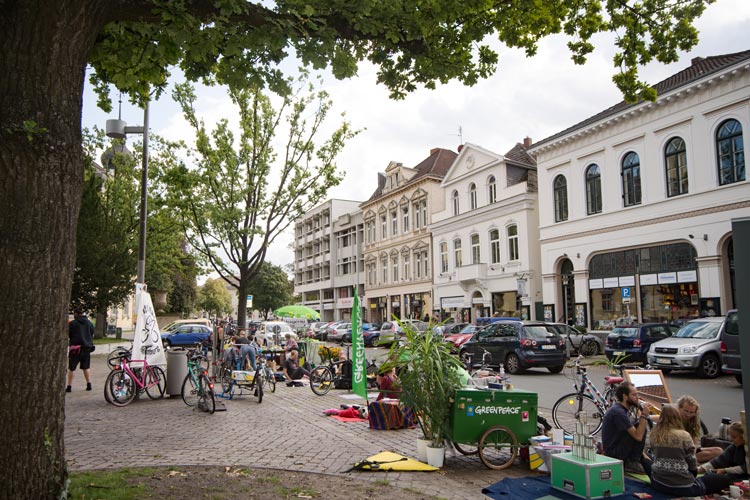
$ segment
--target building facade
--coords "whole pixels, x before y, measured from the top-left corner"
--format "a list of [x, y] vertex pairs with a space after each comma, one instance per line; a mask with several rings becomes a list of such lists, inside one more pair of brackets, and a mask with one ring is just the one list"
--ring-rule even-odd
[[[335, 315], [341, 314], [342, 304], [338, 301], [343, 298], [341, 290], [355, 283], [361, 283], [360, 257], [361, 253], [361, 239], [358, 233], [356, 212], [359, 212], [359, 202], [346, 200], [331, 199], [312, 209], [295, 221], [294, 264], [294, 292], [302, 297], [302, 304], [319, 311], [322, 321], [333, 321], [342, 318]], [[337, 248], [345, 240], [348, 245]], [[344, 239], [343, 234], [349, 234], [349, 239]]]
[[435, 214], [429, 228], [432, 235], [432, 266], [434, 270], [434, 308], [441, 318], [453, 317], [457, 322], [473, 322], [478, 317], [489, 316], [496, 313], [504, 317], [535, 319], [542, 302], [538, 225], [536, 167], [534, 159], [525, 152], [532, 140], [527, 139], [503, 156], [471, 144], [465, 144], [441, 184], [445, 209]]
[[430, 156], [412, 169], [395, 162], [390, 163], [384, 174], [378, 174], [378, 187], [370, 199], [360, 205], [363, 215], [365, 238], [364, 250], [365, 280], [365, 317], [370, 321], [381, 323], [392, 318], [422, 318], [433, 311], [431, 251], [432, 242], [428, 227], [434, 213], [443, 211], [445, 202], [440, 183], [448, 169], [456, 157], [456, 153], [445, 149], [436, 148], [430, 151]]
[[659, 96], [655, 102], [621, 103], [532, 146], [539, 172], [541, 257], [545, 319], [569, 321], [595, 329], [608, 329], [627, 322], [676, 321], [700, 315], [723, 314], [735, 305], [734, 260], [731, 220], [750, 216], [750, 187], [747, 183], [744, 152], [750, 144], [750, 51], [693, 60], [691, 66], [656, 85]]

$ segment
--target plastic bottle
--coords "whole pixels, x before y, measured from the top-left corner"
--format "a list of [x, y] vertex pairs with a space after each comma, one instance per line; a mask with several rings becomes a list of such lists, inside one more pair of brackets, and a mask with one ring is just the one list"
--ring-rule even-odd
[[501, 363], [500, 365], [499, 368], [499, 375], [501, 380], [505, 378], [505, 372], [504, 367]]
[[723, 440], [729, 440], [728, 430], [730, 425], [733, 421], [727, 417], [722, 417], [719, 432], [719, 438]]

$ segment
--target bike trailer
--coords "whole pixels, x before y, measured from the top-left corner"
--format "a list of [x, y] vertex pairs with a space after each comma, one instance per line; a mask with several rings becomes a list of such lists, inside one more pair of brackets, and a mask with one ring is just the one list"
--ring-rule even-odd
[[251, 371], [247, 371], [233, 370], [232, 373], [232, 379], [237, 382], [253, 382], [254, 380], [255, 373]]

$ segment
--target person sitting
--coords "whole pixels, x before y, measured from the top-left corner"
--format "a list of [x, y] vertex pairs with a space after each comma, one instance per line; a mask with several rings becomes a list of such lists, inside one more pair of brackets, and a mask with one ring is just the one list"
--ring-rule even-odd
[[377, 398], [377, 402], [385, 398], [393, 399], [397, 399], [400, 393], [395, 366], [382, 371], [378, 376], [377, 381], [380, 392]]
[[304, 367], [299, 365], [299, 352], [293, 349], [285, 360], [283, 370], [284, 374], [288, 381], [286, 385], [295, 385], [294, 382], [310, 375], [309, 366], [306, 362]]
[[656, 491], [667, 494], [671, 497], [688, 497], [708, 495], [721, 491], [719, 483], [708, 483], [697, 477], [698, 471], [698, 466], [693, 439], [689, 432], [684, 429], [681, 415], [678, 408], [673, 405], [664, 405], [657, 424], [651, 432], [649, 440], [653, 455], [653, 463], [650, 476], [652, 486]]
[[694, 397], [687, 395], [682, 395], [677, 402], [677, 406], [684, 428], [691, 436], [696, 447], [696, 454], [699, 463], [705, 463], [719, 456], [724, 451], [722, 447], [714, 446], [702, 447], [702, 439], [707, 432], [700, 416], [700, 407], [697, 401]]
[[745, 432], [744, 428], [740, 422], [734, 422], [729, 427], [728, 431], [731, 444], [724, 450], [722, 454], [708, 462], [701, 465], [697, 468], [699, 473], [707, 473], [702, 479], [707, 488], [713, 491], [720, 491], [728, 488], [733, 482], [744, 480], [749, 477], [745, 459]]
[[[611, 406], [603, 418], [602, 427], [602, 443], [604, 450], [604, 455], [621, 460], [623, 460], [626, 471], [649, 475], [651, 467], [651, 459], [644, 454], [645, 436], [650, 419], [645, 411], [640, 407], [637, 388], [629, 382], [623, 382], [616, 387], [615, 394], [617, 402]], [[631, 420], [630, 413], [632, 408], [637, 408], [638, 417], [635, 423]], [[650, 404], [646, 403], [646, 409], [650, 410]]]

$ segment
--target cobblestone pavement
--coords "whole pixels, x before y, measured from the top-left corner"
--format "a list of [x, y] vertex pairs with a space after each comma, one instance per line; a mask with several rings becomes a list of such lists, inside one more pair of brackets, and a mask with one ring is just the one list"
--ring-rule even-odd
[[343, 423], [322, 414], [322, 410], [353, 402], [342, 397], [348, 391], [332, 390], [325, 396], [317, 396], [307, 387], [287, 387], [285, 383], [278, 383], [276, 393], [265, 395], [260, 405], [253, 396], [244, 396], [225, 402], [227, 411], [208, 415], [185, 405], [179, 395], [153, 401], [144, 396], [125, 407], [117, 408], [107, 403], [103, 396], [103, 383], [108, 372], [104, 352], [92, 357], [93, 391], [86, 392], [82, 373], [76, 372], [72, 393], [66, 395], [66, 418], [65, 441], [67, 459], [72, 470], [115, 468], [130, 466], [233, 465], [339, 475], [370, 481], [383, 480], [402, 488], [409, 488], [442, 498], [459, 499], [485, 498], [480, 489], [504, 478], [529, 475], [528, 466], [520, 461], [504, 471], [489, 470], [476, 458], [447, 452], [445, 465], [438, 473], [402, 472], [345, 472], [353, 463], [384, 450], [416, 458], [417, 429], [379, 431], [370, 429], [366, 422]]

